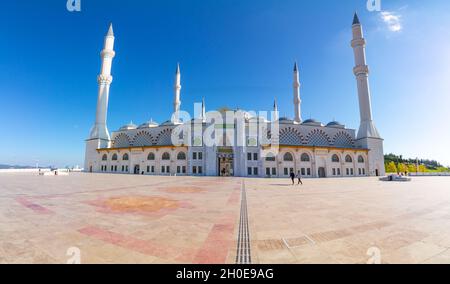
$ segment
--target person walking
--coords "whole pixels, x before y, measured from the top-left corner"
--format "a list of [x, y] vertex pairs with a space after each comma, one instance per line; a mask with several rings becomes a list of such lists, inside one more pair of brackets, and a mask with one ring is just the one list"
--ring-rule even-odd
[[303, 185], [301, 178], [301, 173], [302, 172], [298, 171], [297, 176], [298, 181], [298, 185], [301, 185], [299, 184]]
[[293, 171], [291, 171], [290, 176], [290, 177], [292, 181], [292, 185], [295, 185], [295, 175]]

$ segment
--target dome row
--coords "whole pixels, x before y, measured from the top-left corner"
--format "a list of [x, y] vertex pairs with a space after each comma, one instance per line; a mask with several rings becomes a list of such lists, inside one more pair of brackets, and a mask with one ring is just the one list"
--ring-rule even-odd
[[[160, 126], [159, 124], [155, 122], [152, 120], [149, 121], [144, 123], [139, 126], [139, 127], [131, 122], [128, 124], [120, 128], [119, 131], [123, 131], [139, 129], [154, 128]], [[324, 126], [321, 122], [314, 119], [307, 119], [301, 124], [305, 125], [318, 126]], [[345, 128], [345, 125], [342, 124], [336, 121], [332, 121], [326, 125], [327, 127], [340, 128]], [[284, 117], [279, 119], [279, 122], [285, 124], [292, 124], [295, 122], [294, 121], [288, 118]], [[167, 121], [160, 125], [162, 126], [169, 126], [174, 124], [171, 121]]]
[[[308, 119], [301, 123], [304, 125], [319, 126], [324, 126], [320, 121], [313, 119]], [[345, 125], [341, 124], [341, 123], [336, 121], [332, 121], [326, 125], [327, 127], [340, 128], [345, 128]], [[281, 118], [279, 120], [280, 123], [289, 124], [293, 124], [294, 122], [293, 120], [285, 117]]]
[[137, 129], [141, 129], [158, 127], [159, 125], [158, 123], [153, 121], [154, 120], [150, 120], [140, 125], [139, 127], [131, 122], [128, 124], [123, 126], [118, 130], [121, 131], [132, 130]]

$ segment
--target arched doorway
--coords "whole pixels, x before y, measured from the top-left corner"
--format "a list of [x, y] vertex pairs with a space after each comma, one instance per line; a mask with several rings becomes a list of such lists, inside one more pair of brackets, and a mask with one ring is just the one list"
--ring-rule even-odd
[[326, 172], [324, 167], [319, 167], [318, 170], [318, 174], [319, 178], [326, 178]]
[[233, 176], [234, 176], [234, 158], [233, 149], [230, 147], [221, 147], [218, 149], [217, 160], [218, 172], [218, 176], [226, 177]]
[[135, 175], [140, 174], [140, 165], [135, 165], [134, 170], [134, 174], [137, 174]]
[[377, 168], [375, 171], [377, 178], [379, 175], [379, 170]]

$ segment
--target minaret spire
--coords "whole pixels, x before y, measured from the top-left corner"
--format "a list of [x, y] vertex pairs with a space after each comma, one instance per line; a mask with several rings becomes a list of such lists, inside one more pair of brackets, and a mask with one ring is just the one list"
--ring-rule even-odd
[[360, 21], [356, 11], [355, 11], [353, 20], [353, 24], [352, 25], [360, 24]]
[[180, 65], [181, 64], [177, 63], [176, 74], [175, 73], [174, 93], [174, 111], [173, 122], [175, 123], [180, 123], [179, 116], [181, 104], [181, 100], [180, 96], [181, 92], [181, 76]]
[[101, 53], [102, 64], [100, 73], [97, 79], [99, 87], [98, 88], [98, 96], [96, 117], [96, 121], [94, 126], [91, 131], [90, 135], [90, 139], [99, 139], [103, 140], [102, 145], [106, 146], [110, 139], [110, 136], [106, 125], [108, 104], [109, 96], [110, 86], [114, 78], [111, 76], [112, 62], [115, 56], [114, 45], [115, 38], [114, 36], [112, 24], [110, 24], [109, 29], [105, 37], [104, 42], [104, 47]]
[[294, 67], [293, 87], [294, 103], [295, 116], [294, 121], [295, 123], [299, 124], [302, 122], [301, 113], [301, 107], [300, 88], [299, 71], [298, 67], [297, 62], [295, 62]]
[[279, 120], [279, 115], [277, 103], [277, 99], [275, 97], [274, 101], [273, 112], [273, 120], [274, 122]]
[[360, 127], [358, 132], [357, 139], [366, 138], [381, 138], [373, 122], [371, 103], [371, 97], [369, 85], [369, 68], [366, 62], [366, 57], [365, 50], [366, 42], [364, 38], [362, 26], [356, 13], [355, 12], [352, 28], [353, 39], [351, 43], [354, 52], [355, 64], [353, 71], [356, 76], [360, 111]]
[[206, 110], [205, 99], [203, 96], [202, 101], [202, 119], [204, 123], [206, 120]]
[[109, 29], [107, 35], [108, 36], [114, 36], [113, 27], [112, 22], [109, 27]]

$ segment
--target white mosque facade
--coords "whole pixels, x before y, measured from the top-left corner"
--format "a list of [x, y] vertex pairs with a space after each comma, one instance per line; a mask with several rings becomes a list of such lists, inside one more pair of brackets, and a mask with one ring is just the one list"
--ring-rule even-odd
[[[270, 119], [253, 116], [240, 110], [232, 111], [238, 117], [242, 114], [242, 119], [226, 119], [219, 124], [206, 113], [204, 100], [198, 118], [185, 121], [181, 120], [181, 74], [179, 65], [176, 70], [174, 89], [174, 102], [172, 119], [162, 124], [151, 121], [139, 125], [129, 124], [110, 134], [106, 122], [110, 86], [112, 82], [111, 69], [114, 56], [114, 34], [111, 26], [105, 38], [104, 48], [101, 53], [102, 66], [98, 81], [99, 86], [96, 117], [96, 121], [86, 142], [85, 167], [86, 172], [157, 175], [224, 176], [285, 178], [292, 172], [310, 178], [380, 176], [385, 174], [383, 150], [383, 142], [373, 122], [368, 75], [369, 71], [366, 61], [363, 31], [357, 15], [355, 14], [352, 27], [353, 37], [351, 44], [354, 50], [355, 62], [354, 73], [356, 77], [360, 112], [360, 130], [349, 129], [340, 123], [335, 121], [325, 125], [313, 119], [302, 121], [299, 70], [296, 63], [293, 74], [293, 93], [294, 119], [278, 118], [278, 111], [276, 102]], [[217, 143], [208, 143], [205, 137], [212, 137]], [[179, 132], [183, 129], [188, 132]]]

